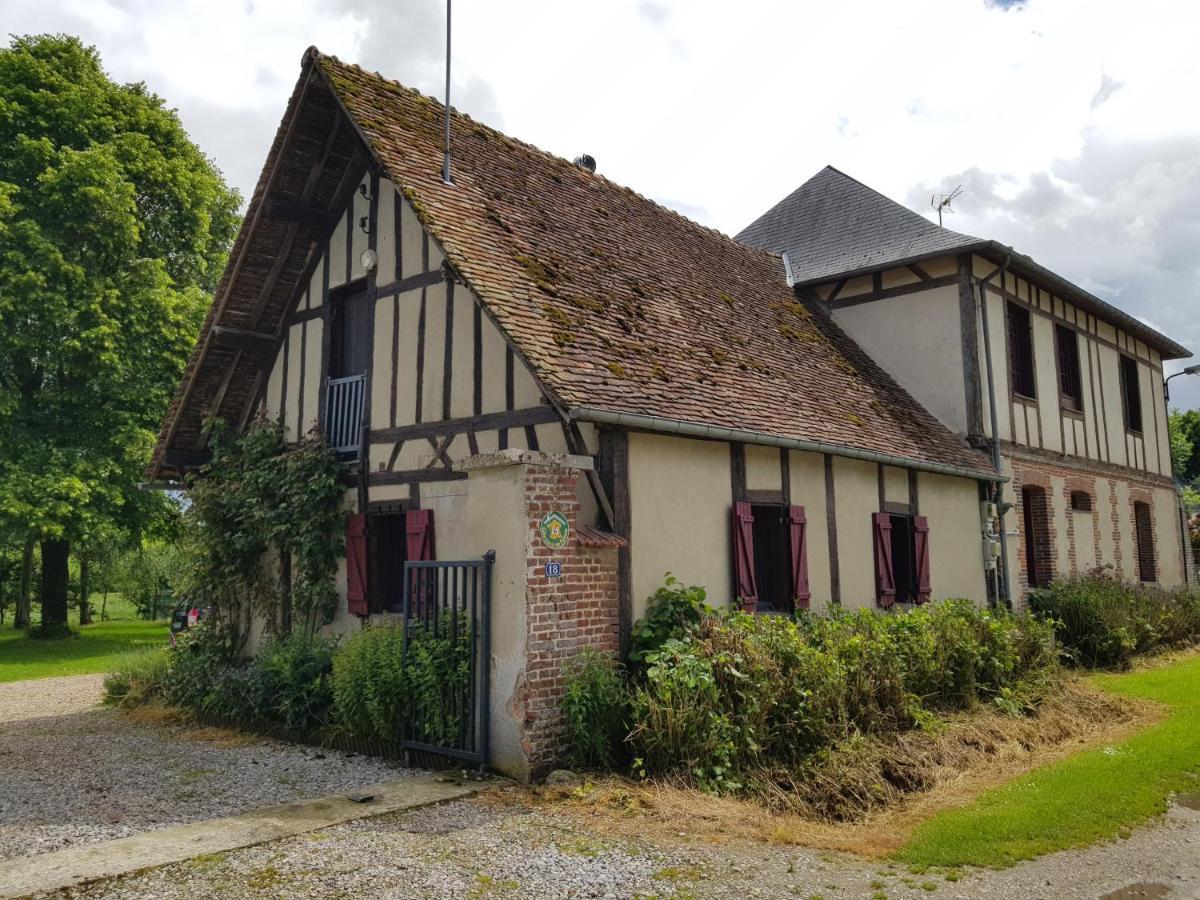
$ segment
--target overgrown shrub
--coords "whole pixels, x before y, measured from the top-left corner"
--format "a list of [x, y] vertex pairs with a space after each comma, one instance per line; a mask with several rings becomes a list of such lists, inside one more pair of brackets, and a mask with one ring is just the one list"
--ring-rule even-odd
[[403, 628], [396, 626], [377, 626], [366, 627], [346, 638], [333, 660], [332, 687], [336, 719], [341, 726], [352, 733], [367, 737], [392, 741], [399, 740], [404, 705], [408, 695], [403, 666]]
[[695, 632], [705, 617], [715, 612], [705, 604], [706, 592], [702, 586], [685, 586], [670, 573], [666, 573], [664, 586], [658, 589], [649, 599], [646, 614], [633, 626], [628, 659], [632, 665], [641, 666], [646, 665], [648, 654], [654, 653], [669, 640], [684, 637]]
[[1098, 574], [1080, 579], [1056, 581], [1048, 587], [1032, 592], [1029, 603], [1038, 616], [1052, 622], [1058, 638], [1069, 657], [1078, 665], [1089, 667], [1127, 667], [1134, 656], [1164, 648], [1183, 646], [1200, 640], [1200, 591], [1184, 587], [1168, 591], [1152, 586], [1128, 584]]
[[982, 610], [967, 601], [948, 601], [902, 613], [882, 614], [872, 610], [805, 616], [799, 622], [780, 616], [758, 616], [735, 612], [705, 618], [690, 637], [670, 640], [646, 656], [647, 668], [633, 690], [631, 742], [640, 773], [685, 775], [707, 790], [729, 790], [742, 784], [750, 774], [778, 767], [795, 773], [820, 755], [860, 734], [886, 734], [932, 724], [936, 711], [966, 709], [985, 701], [1013, 713], [1022, 711], [1031, 684], [1050, 680], [1056, 668], [1051, 628], [1032, 618]]
[[413, 722], [414, 733], [409, 735], [429, 744], [457, 743], [469, 718], [471, 666], [471, 634], [467, 618], [443, 616], [430, 625], [411, 624], [406, 648], [403, 626], [370, 626], [351, 636], [336, 654], [333, 665], [332, 692], [337, 722], [352, 733], [395, 742], [403, 738], [402, 729], [405, 720]]
[[566, 727], [567, 763], [573, 767], [586, 770], [613, 769], [627, 761], [625, 739], [630, 729], [630, 694], [623, 672], [614, 660], [589, 647], [585, 649], [563, 668], [566, 681], [562, 704]]
[[333, 659], [336, 643], [329, 638], [298, 633], [285, 637], [272, 639], [261, 647], [251, 663], [257, 683], [252, 686], [261, 699], [259, 712], [262, 716], [291, 730], [310, 731], [328, 724], [333, 705], [332, 682]]
[[220, 674], [230, 663], [230, 653], [226, 638], [213, 623], [202, 622], [187, 631], [179, 634], [169, 653], [170, 662], [164, 683], [164, 697], [172, 705], [194, 709], [199, 709]]
[[141, 705], [163, 698], [171, 657], [168, 648], [149, 648], [128, 653], [119, 658], [113, 671], [104, 678], [105, 702], [110, 705], [128, 707]]

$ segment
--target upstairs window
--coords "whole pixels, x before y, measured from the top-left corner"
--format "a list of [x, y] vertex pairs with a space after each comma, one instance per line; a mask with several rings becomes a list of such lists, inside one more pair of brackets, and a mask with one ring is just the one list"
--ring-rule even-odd
[[1036, 398], [1031, 324], [1029, 311], [1023, 307], [1010, 301], [1007, 306], [1009, 353], [1010, 387], [1015, 394], [1031, 399]]
[[1072, 491], [1070, 496], [1071, 502], [1071, 510], [1078, 512], [1091, 512], [1093, 508], [1091, 495], [1085, 491]]
[[1125, 427], [1128, 431], [1141, 433], [1143, 428], [1142, 412], [1138, 365], [1134, 358], [1122, 355], [1120, 359], [1120, 377]]
[[1061, 402], [1064, 408], [1075, 411], [1082, 411], [1083, 403], [1077, 332], [1062, 325], [1055, 325], [1055, 331], [1057, 362]]

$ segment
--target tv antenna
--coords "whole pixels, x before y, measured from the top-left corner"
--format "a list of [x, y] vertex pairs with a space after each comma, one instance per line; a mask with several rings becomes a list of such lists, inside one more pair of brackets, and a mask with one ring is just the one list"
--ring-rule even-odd
[[962, 186], [958, 185], [954, 190], [947, 194], [934, 194], [931, 198], [931, 207], [937, 211], [939, 226], [942, 226], [943, 211], [953, 213], [954, 211], [951, 207], [952, 202], [960, 196], [963, 191]]

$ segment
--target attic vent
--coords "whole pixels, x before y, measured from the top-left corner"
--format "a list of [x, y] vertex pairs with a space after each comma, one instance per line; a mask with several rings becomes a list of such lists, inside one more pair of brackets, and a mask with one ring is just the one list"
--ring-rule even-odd
[[574, 165], [591, 173], [595, 173], [597, 166], [595, 158], [587, 154], [582, 154], [573, 160]]

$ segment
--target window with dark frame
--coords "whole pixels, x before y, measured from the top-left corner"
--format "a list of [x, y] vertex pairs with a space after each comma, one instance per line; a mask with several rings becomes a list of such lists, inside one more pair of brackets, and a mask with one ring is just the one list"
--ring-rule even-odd
[[1120, 377], [1125, 427], [1128, 431], [1141, 433], [1143, 428], [1142, 412], [1139, 375], [1137, 361], [1130, 356], [1120, 355]]
[[911, 516], [892, 513], [890, 517], [891, 525], [890, 537], [891, 541], [893, 574], [897, 603], [914, 603], [916, 599], [916, 569], [914, 523]]
[[1014, 393], [1029, 399], [1036, 399], [1036, 394], [1031, 323], [1029, 310], [1010, 300], [1007, 305], [1007, 313], [1009, 352], [1010, 386]]
[[1024, 486], [1022, 490], [1022, 526], [1027, 583], [1030, 588], [1042, 587], [1050, 583], [1053, 577], [1052, 565], [1049, 556], [1049, 509], [1045, 490], [1036, 486]]
[[365, 374], [370, 363], [370, 350], [368, 346], [370, 309], [367, 300], [366, 282], [359, 280], [330, 293], [331, 336], [329, 346], [328, 377], [337, 378]]
[[368, 556], [369, 576], [368, 587], [368, 605], [372, 613], [388, 611], [395, 612], [402, 611], [404, 562], [406, 558], [406, 525], [404, 511], [389, 511], [368, 513]]
[[1078, 412], [1083, 409], [1081, 376], [1077, 333], [1072, 329], [1062, 325], [1055, 325], [1057, 363], [1061, 401], [1063, 408]]
[[789, 537], [789, 525], [786, 506], [771, 504], [754, 504], [752, 508], [753, 518], [754, 560], [758, 598], [757, 612], [794, 613], [794, 603], [791, 593], [791, 553]]
[[1079, 512], [1091, 512], [1093, 507], [1091, 495], [1085, 491], [1072, 491], [1070, 496], [1071, 502], [1071, 510]]
[[1133, 506], [1139, 577], [1140, 581], [1148, 583], [1157, 581], [1156, 562], [1150, 506], [1144, 502], [1136, 501]]

